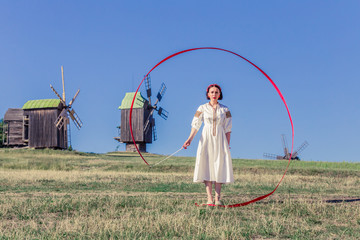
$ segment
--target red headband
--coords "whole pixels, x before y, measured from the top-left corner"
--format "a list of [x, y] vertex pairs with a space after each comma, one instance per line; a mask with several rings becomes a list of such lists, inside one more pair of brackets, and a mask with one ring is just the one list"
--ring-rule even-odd
[[221, 89], [219, 85], [215, 84], [212, 84], [207, 87], [207, 92], [208, 92], [210, 87], [217, 87], [220, 91], [221, 93]]

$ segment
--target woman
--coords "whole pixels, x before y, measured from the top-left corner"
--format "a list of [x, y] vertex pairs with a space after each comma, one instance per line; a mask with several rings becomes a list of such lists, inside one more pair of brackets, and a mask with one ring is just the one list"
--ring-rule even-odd
[[211, 84], [206, 91], [206, 97], [211, 101], [200, 106], [195, 114], [191, 124], [192, 127], [190, 135], [183, 145], [185, 149], [190, 145], [198, 130], [200, 129], [202, 122], [204, 122], [204, 126], [198, 147], [194, 175], [194, 182], [204, 182], [206, 187], [207, 197], [207, 204], [214, 204], [212, 193], [212, 185], [215, 184], [215, 205], [223, 205], [221, 199], [221, 190], [222, 184], [233, 182], [233, 174], [232, 163], [229, 144], [232, 124], [232, 119], [231, 114], [228, 108], [217, 101], [223, 99], [223, 95], [220, 86], [216, 84]]

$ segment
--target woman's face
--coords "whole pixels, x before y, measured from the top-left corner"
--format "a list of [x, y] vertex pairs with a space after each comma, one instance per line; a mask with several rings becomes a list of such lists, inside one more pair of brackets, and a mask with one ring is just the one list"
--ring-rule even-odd
[[220, 96], [220, 90], [216, 87], [212, 87], [209, 89], [208, 96], [210, 99], [211, 100], [218, 100]]

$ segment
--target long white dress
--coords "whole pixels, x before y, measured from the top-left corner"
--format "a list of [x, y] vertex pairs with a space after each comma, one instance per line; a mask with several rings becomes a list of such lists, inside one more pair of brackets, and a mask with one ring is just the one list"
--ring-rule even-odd
[[199, 182], [210, 181], [220, 183], [230, 183], [234, 182], [233, 175], [232, 161], [228, 143], [225, 134], [231, 132], [232, 124], [232, 119], [231, 114], [228, 108], [218, 102], [216, 109], [215, 109], [208, 103], [200, 105], [191, 123], [192, 128], [199, 130], [204, 121], [204, 126], [202, 132], [197, 151], [196, 161], [194, 173], [194, 182]]

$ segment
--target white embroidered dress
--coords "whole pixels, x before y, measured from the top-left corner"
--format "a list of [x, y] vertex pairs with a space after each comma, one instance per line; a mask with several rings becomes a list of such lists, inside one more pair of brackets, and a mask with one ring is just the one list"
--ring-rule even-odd
[[208, 103], [200, 105], [191, 123], [192, 128], [199, 130], [204, 121], [204, 126], [202, 132], [197, 151], [196, 161], [194, 173], [194, 182], [198, 182], [211, 181], [219, 183], [230, 183], [234, 182], [233, 175], [232, 161], [228, 143], [225, 134], [231, 132], [232, 124], [232, 118], [229, 109], [225, 106], [219, 103], [215, 109]]

